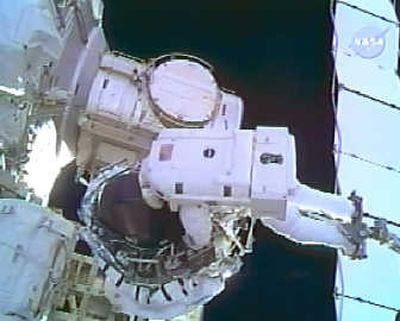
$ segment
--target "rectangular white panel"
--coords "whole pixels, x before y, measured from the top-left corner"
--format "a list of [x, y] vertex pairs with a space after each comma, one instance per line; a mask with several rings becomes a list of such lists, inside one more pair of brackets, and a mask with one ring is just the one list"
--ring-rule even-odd
[[[353, 189], [364, 198], [364, 211], [396, 221], [400, 221], [400, 207], [398, 200], [400, 193], [400, 174], [381, 166], [400, 167], [400, 110], [395, 107], [400, 105], [400, 81], [396, 74], [399, 30], [396, 24], [397, 19], [391, 2], [386, 0], [349, 0], [337, 4], [335, 23], [337, 32], [334, 46], [337, 46], [336, 65], [339, 83], [346, 87], [339, 90], [337, 120], [340, 135], [336, 135], [335, 144], [339, 152], [336, 159], [338, 168], [338, 182], [343, 195], [349, 195]], [[367, 247], [368, 259], [354, 262], [346, 257], [340, 257], [341, 267], [337, 271], [336, 283], [339, 289], [347, 295], [358, 297], [395, 308], [400, 308], [400, 256], [384, 246], [370, 240]], [[365, 321], [386, 320], [395, 320], [395, 313], [387, 310], [344, 298], [343, 305], [337, 301], [338, 320], [347, 321], [361, 320]], [[390, 231], [400, 235], [400, 230], [390, 227]], [[365, 219], [369, 226], [373, 226], [373, 221]]]
[[290, 155], [291, 151], [290, 145], [291, 141], [287, 128], [274, 128], [258, 127], [255, 132], [251, 191], [252, 207], [257, 210], [268, 213], [274, 217], [283, 220], [285, 219], [287, 197], [289, 188], [288, 183], [288, 176], [294, 174], [290, 172], [291, 164], [287, 162], [291, 159]]

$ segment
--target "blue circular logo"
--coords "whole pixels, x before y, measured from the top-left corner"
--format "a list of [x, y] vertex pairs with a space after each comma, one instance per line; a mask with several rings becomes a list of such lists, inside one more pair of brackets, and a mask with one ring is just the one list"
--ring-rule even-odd
[[375, 58], [382, 54], [385, 47], [385, 36], [389, 28], [383, 30], [377, 27], [365, 27], [361, 29], [354, 35], [351, 46], [354, 51], [361, 57], [366, 59], [370, 59]]

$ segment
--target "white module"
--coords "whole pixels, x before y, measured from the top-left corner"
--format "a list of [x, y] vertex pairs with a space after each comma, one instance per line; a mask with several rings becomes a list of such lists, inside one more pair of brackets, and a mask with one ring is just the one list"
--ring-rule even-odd
[[78, 141], [78, 147], [77, 164], [80, 169], [92, 169], [100, 164], [107, 164], [120, 161], [124, 159], [134, 161], [139, 157], [146, 155], [156, 132], [164, 127], [143, 101], [141, 78], [146, 66], [138, 60], [126, 57], [118, 53], [108, 52], [102, 56], [100, 65], [91, 87], [86, 109], [80, 117], [80, 135]]
[[157, 134], [166, 127], [181, 128], [206, 127], [216, 129], [238, 129], [242, 120], [243, 106], [242, 100], [237, 96], [220, 89], [212, 71], [212, 67], [202, 60], [196, 57], [182, 54], [171, 54], [148, 60], [143, 60], [114, 52], [107, 52], [102, 55], [100, 65], [91, 86], [86, 108], [80, 118], [80, 136], [78, 142], [77, 164], [80, 169], [92, 170], [102, 164], [111, 164], [126, 159], [132, 162], [147, 155], [151, 144]]
[[139, 116], [136, 111], [139, 98], [139, 88], [135, 81], [144, 68], [143, 64], [133, 59], [130, 59], [115, 53], [105, 53], [102, 58], [101, 64], [93, 83], [88, 102], [86, 112], [92, 115], [102, 116], [108, 118], [124, 123], [133, 125], [138, 123]]
[[0, 320], [33, 320], [51, 307], [55, 288], [61, 280], [75, 231], [73, 223], [68, 221], [46, 209], [22, 200], [12, 199], [1, 199], [0, 204], [0, 255], [2, 262], [0, 269]]

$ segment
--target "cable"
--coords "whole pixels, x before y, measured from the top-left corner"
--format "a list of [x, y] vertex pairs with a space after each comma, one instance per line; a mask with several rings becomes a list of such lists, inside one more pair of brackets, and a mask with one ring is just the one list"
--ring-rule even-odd
[[[333, 59], [333, 66], [334, 64], [333, 70], [331, 88], [331, 103], [333, 114], [335, 130], [337, 137], [337, 141], [338, 143], [337, 147], [340, 151], [342, 144], [342, 136], [340, 128], [338, 123], [337, 114], [338, 110], [336, 100], [336, 89], [337, 89], [336, 85], [337, 73], [336, 64], [338, 48], [338, 41], [339, 37], [336, 28], [334, 12], [335, 8], [335, 0], [330, 0], [330, 16], [332, 24], [333, 32], [334, 39], [336, 39], [336, 43], [332, 51]], [[338, 176], [340, 163], [340, 154], [338, 154], [336, 158], [335, 165], [335, 193], [339, 195], [341, 194]]]
[[355, 94], [362, 97], [379, 103], [386, 106], [387, 107], [394, 109], [397, 111], [400, 111], [400, 106], [396, 105], [397, 104], [390, 103], [360, 91], [352, 88], [347, 87], [345, 84], [341, 83], [339, 85], [339, 90], [341, 90], [342, 89]]
[[352, 300], [357, 302], [367, 304], [376, 307], [399, 313], [400, 313], [400, 309], [399, 309], [389, 306], [371, 301], [360, 297], [356, 297], [344, 294], [341, 294], [336, 291], [335, 290], [334, 294], [336, 297], [340, 297]]
[[382, 20], [386, 22], [392, 23], [393, 24], [397, 26], [395, 27], [400, 27], [400, 23], [396, 21], [392, 20], [380, 15], [374, 13], [364, 9], [355, 5], [350, 4], [342, 0], [337, 0], [336, 2], [357, 10], [364, 13], [372, 16]]
[[389, 171], [392, 171], [398, 174], [400, 174], [400, 169], [398, 169], [392, 166], [386, 165], [376, 162], [370, 160], [356, 154], [349, 152], [344, 151], [339, 149], [334, 148], [333, 151], [333, 153], [335, 153], [339, 155], [343, 155], [356, 159], [374, 166], [379, 167], [385, 169]]
[[[338, 309], [338, 321], [342, 321], [343, 311], [343, 297], [345, 290], [344, 277], [343, 273], [343, 269], [341, 259], [339, 255], [337, 255], [337, 271], [339, 272], [341, 291], [340, 295], [341, 293], [340, 305]], [[337, 290], [335, 290], [335, 295], [337, 292]]]

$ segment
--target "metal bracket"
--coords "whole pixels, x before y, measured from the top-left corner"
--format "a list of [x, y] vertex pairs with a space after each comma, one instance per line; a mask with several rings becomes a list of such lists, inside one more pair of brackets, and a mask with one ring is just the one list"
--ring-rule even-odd
[[362, 204], [362, 198], [356, 195], [357, 194], [353, 191], [349, 198], [353, 203], [355, 210], [352, 216], [351, 223], [344, 224], [343, 227], [350, 241], [356, 245], [356, 248], [354, 252], [350, 257], [354, 259], [362, 259], [367, 257], [366, 252], [366, 239], [371, 238], [376, 240], [381, 244], [387, 244], [390, 249], [400, 254], [400, 238], [389, 231], [387, 225], [388, 223], [386, 219], [382, 218], [375, 218], [373, 227], [369, 227], [364, 223], [362, 221], [364, 214]]
[[385, 219], [381, 218], [380, 219], [376, 219], [374, 222], [374, 226], [369, 229], [370, 233], [369, 234], [370, 237], [376, 240], [381, 244], [388, 244], [389, 248], [396, 252], [400, 254], [400, 238], [394, 234], [389, 231], [387, 226], [387, 222]]
[[364, 259], [367, 257], [366, 248], [366, 240], [369, 235], [368, 228], [366, 224], [362, 222], [363, 217], [363, 213], [362, 198], [356, 195], [355, 191], [353, 191], [348, 199], [353, 203], [355, 210], [351, 218], [351, 223], [347, 223], [342, 226], [346, 232], [347, 236], [352, 243], [356, 245], [355, 251], [351, 255], [351, 259]]

